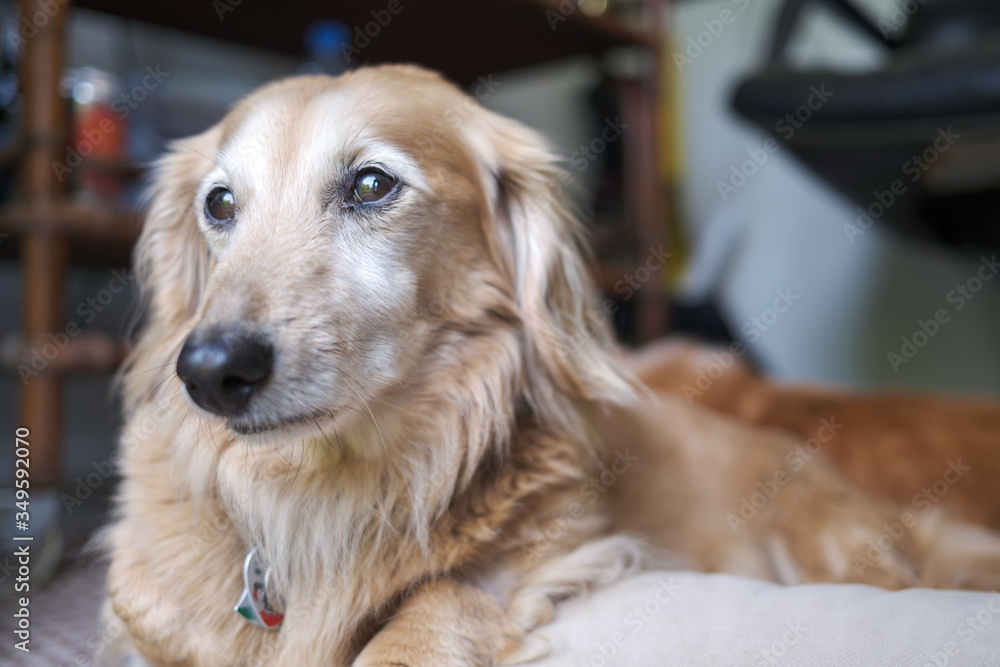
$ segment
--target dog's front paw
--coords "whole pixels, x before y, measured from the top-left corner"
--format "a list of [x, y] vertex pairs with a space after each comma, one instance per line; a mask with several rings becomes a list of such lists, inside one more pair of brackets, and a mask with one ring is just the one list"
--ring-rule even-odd
[[488, 667], [508, 658], [516, 658], [523, 634], [506, 616], [493, 598], [482, 591], [450, 579], [439, 579], [426, 584], [405, 601], [398, 612], [372, 639], [353, 663], [354, 667], [385, 667], [389, 666], [428, 667]]
[[895, 590], [921, 584], [920, 568], [921, 554], [918, 545], [919, 520], [916, 515], [890, 503], [868, 496], [834, 478], [819, 474], [802, 476], [776, 495], [767, 521], [768, 527], [760, 537], [775, 579], [786, 584], [810, 582], [859, 583]]

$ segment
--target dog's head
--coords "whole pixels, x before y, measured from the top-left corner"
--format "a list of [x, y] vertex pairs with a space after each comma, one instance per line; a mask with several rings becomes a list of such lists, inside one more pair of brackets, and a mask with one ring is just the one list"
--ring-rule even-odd
[[561, 195], [557, 163], [538, 134], [488, 111], [436, 75], [410, 66], [369, 68], [338, 77], [297, 77], [266, 86], [238, 104], [219, 125], [199, 136], [177, 143], [158, 166], [151, 205], [137, 252], [137, 263], [149, 302], [148, 325], [133, 354], [128, 394], [133, 403], [146, 398], [150, 384], [138, 373], [173, 362], [192, 402], [225, 419], [230, 429], [241, 434], [287, 432], [368, 410], [368, 404], [413, 386], [456, 353], [457, 341], [513, 330], [519, 359], [515, 380], [529, 405], [540, 410], [553, 394], [584, 400], [618, 400], [631, 391], [605, 351], [607, 341], [580, 253], [578, 229]]

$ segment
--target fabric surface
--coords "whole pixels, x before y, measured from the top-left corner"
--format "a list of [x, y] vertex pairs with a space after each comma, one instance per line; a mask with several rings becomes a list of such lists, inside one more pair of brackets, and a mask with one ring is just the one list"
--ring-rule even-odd
[[537, 667], [664, 666], [690, 666], [769, 665], [853, 667], [894, 666], [1000, 666], [1000, 594], [913, 589], [895, 592], [859, 585], [807, 585], [788, 587], [738, 577], [680, 572], [658, 572], [646, 574], [560, 606], [557, 621], [542, 631], [553, 643], [552, 653]]
[[[783, 587], [760, 581], [722, 575], [708, 575], [685, 572], [651, 572], [560, 605], [557, 621], [541, 631], [554, 644], [550, 656], [531, 665], [539, 667], [624, 667], [766, 665], [860, 667], [889, 666], [1000, 666], [1000, 594], [920, 590], [889, 592], [865, 586], [821, 585]], [[93, 647], [103, 641], [96, 622], [103, 592], [104, 567], [97, 563], [64, 571], [54, 584], [32, 596], [32, 653], [0, 649], [0, 665], [50, 667], [89, 665]], [[3, 616], [9, 618], [12, 599], [0, 599]]]
[[31, 634], [28, 654], [13, 648], [15, 640], [12, 623], [16, 602], [13, 596], [0, 597], [0, 612], [4, 621], [0, 625], [3, 630], [0, 648], [0, 667], [90, 667], [95, 649], [104, 638], [99, 630], [99, 614], [104, 595], [105, 565], [80, 562], [61, 572], [54, 582], [39, 591], [31, 590], [30, 597]]

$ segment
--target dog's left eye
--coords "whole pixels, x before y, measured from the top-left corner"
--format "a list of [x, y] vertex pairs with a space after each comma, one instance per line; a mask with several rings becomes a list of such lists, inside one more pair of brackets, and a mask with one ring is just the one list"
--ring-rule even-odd
[[229, 190], [225, 188], [217, 187], [208, 194], [205, 204], [205, 211], [206, 215], [212, 223], [220, 225], [231, 223], [235, 217], [235, 199], [233, 193]]
[[397, 180], [381, 171], [376, 169], [365, 169], [359, 173], [355, 180], [353, 188], [353, 200], [358, 203], [372, 203], [382, 200], [392, 192], [397, 184]]

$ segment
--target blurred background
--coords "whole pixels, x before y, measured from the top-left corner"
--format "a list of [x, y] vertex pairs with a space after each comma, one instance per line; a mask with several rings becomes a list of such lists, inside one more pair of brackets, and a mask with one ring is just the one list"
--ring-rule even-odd
[[[233, 102], [267, 81], [299, 73], [337, 73], [380, 62], [412, 62], [438, 69], [487, 106], [542, 130], [565, 157], [566, 183], [588, 220], [596, 250], [595, 272], [622, 340], [633, 345], [671, 334], [746, 346], [748, 358], [766, 372], [791, 381], [835, 383], [858, 389], [899, 388], [965, 394], [1000, 394], [1000, 110], [1000, 5], [979, 0], [426, 0], [305, 1], [266, 5], [235, 0], [161, 1], [0, 2], [3, 42], [0, 88], [0, 355], [0, 435], [11, 443], [16, 426], [31, 427], [33, 488], [51, 490], [36, 517], [75, 550], [104, 515], [115, 477], [111, 454], [120, 421], [109, 378], [124, 352], [135, 299], [128, 254], [137, 230], [144, 174], [166, 143], [212, 126]], [[13, 456], [0, 457], [0, 488], [13, 479]]]

